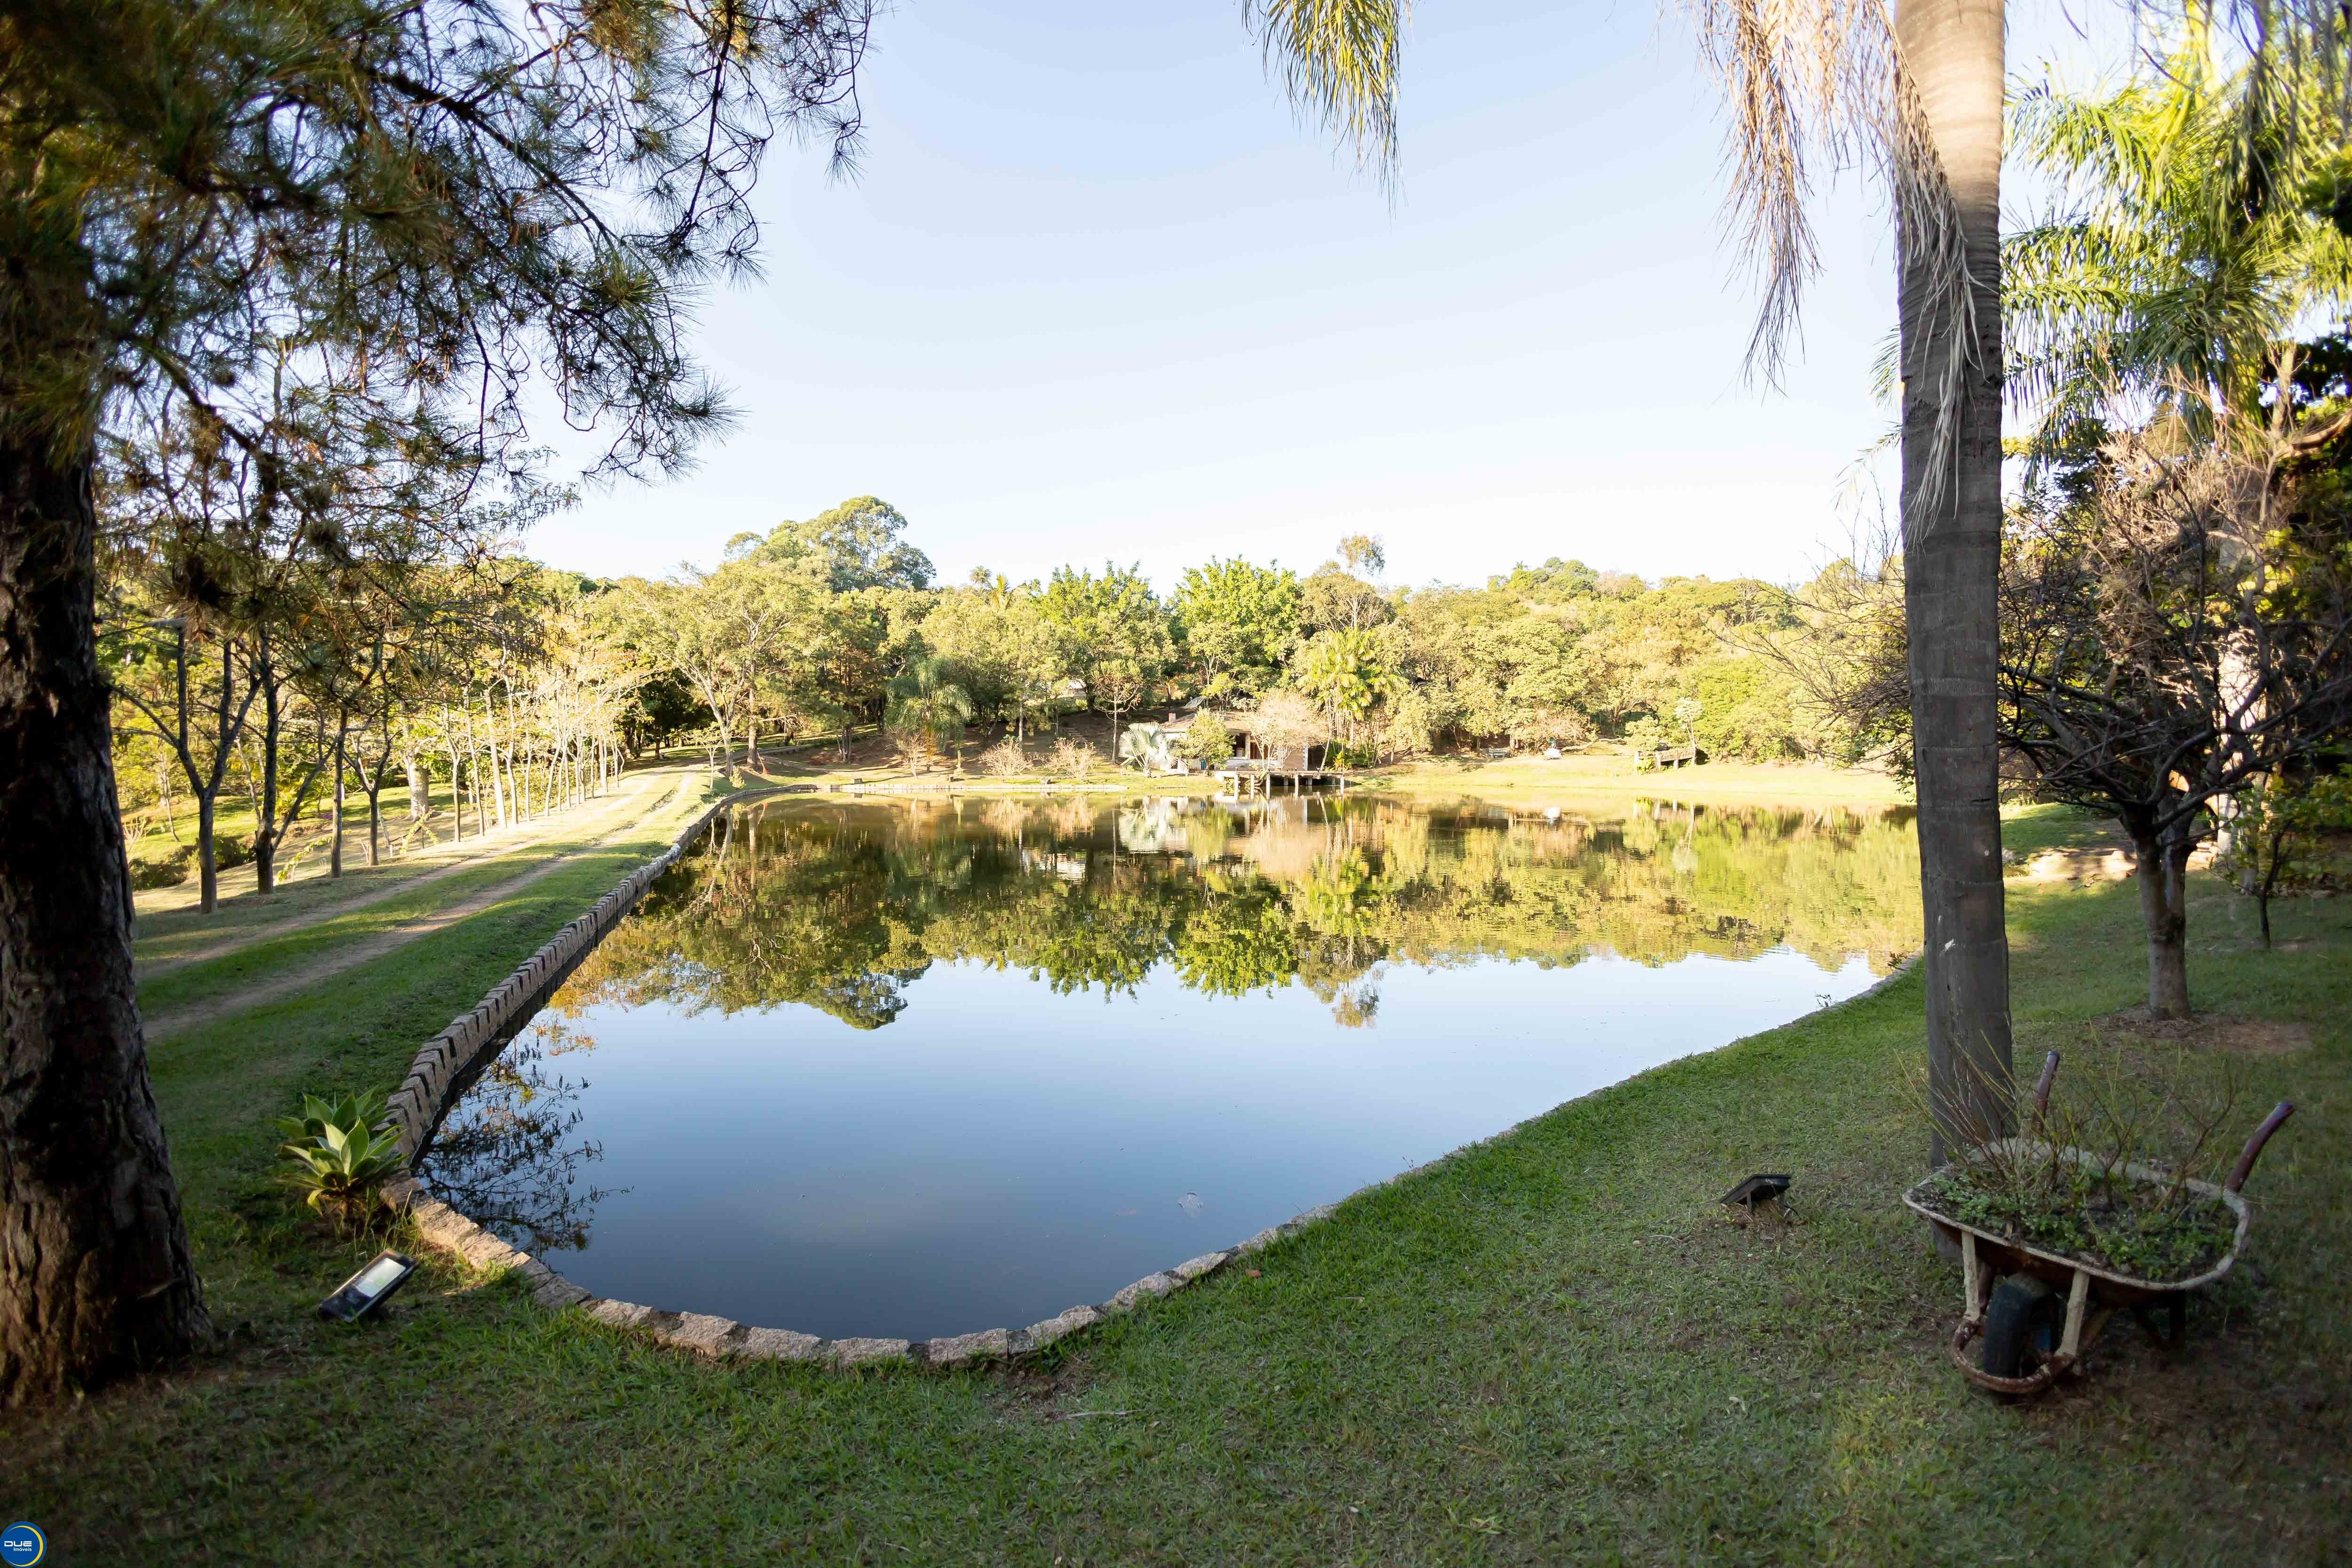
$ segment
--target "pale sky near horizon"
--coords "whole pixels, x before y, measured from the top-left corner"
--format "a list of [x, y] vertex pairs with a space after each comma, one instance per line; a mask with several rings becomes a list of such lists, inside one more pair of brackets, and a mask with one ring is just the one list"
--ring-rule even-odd
[[[1230, 5], [1202, 0], [1134, 21], [1070, 0], [907, 0], [879, 17], [863, 79], [868, 146], [854, 180], [828, 179], [820, 151], [776, 147], [761, 186], [764, 277], [710, 299], [698, 346], [742, 418], [685, 479], [593, 491], [525, 541], [535, 558], [604, 576], [716, 563], [728, 539], [869, 492], [894, 502], [950, 583], [980, 565], [1025, 579], [1064, 563], [1139, 562], [1165, 592], [1184, 566], [1217, 553], [1311, 569], [1348, 532], [1384, 538], [1390, 583], [1466, 582], [1555, 555], [1643, 574], [1801, 577], [1840, 549], [1840, 482], [1889, 418], [1871, 399], [1867, 369], [1893, 320], [1892, 236], [1880, 195], [1848, 176], [1822, 207], [1822, 279], [1809, 299], [1801, 352], [1776, 393], [1741, 379], [1754, 298], [1743, 266], [1720, 239], [1720, 121], [1683, 24], [1649, 5], [1423, 4], [1408, 33], [1398, 200], [1291, 115]], [[2058, 6], [2011, 8], [2011, 72], [2061, 57], [2075, 79], [2122, 68], [2123, 15], [2073, 4], [2106, 47], [2085, 46]]]

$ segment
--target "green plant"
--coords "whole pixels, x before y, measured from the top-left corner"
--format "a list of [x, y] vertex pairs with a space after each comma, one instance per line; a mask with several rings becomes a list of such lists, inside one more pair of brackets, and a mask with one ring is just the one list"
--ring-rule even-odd
[[279, 1151], [290, 1167], [281, 1179], [303, 1194], [309, 1207], [342, 1224], [365, 1210], [378, 1186], [399, 1172], [403, 1160], [391, 1125], [381, 1119], [385, 1098], [372, 1091], [361, 1091], [331, 1101], [305, 1094], [301, 1115], [277, 1119], [276, 1126], [288, 1140]]
[[[2227, 1253], [2235, 1231], [2235, 1213], [2210, 1191], [2231, 1151], [2222, 1132], [2238, 1102], [2236, 1076], [2224, 1061], [2218, 1075], [2183, 1052], [2167, 1056], [2145, 1041], [2126, 1047], [2095, 1044], [2080, 1054], [2063, 1093], [2039, 1106], [2028, 1096], [2014, 1116], [2024, 1136], [1973, 1138], [1966, 1152], [1916, 1189], [1920, 1199], [1937, 1213], [1990, 1233], [2152, 1280], [2182, 1279], [2204, 1272]], [[1974, 1096], [1953, 1096], [1955, 1104], [2014, 1096], [2011, 1085]]]
[[1644, 715], [1629, 723], [1624, 731], [1624, 740], [1633, 751], [1637, 770], [1652, 765], [1651, 753], [1668, 745], [1669, 732], [1664, 724], [1654, 716]]
[[136, 889], [146, 890], [175, 886], [186, 880], [193, 868], [194, 846], [180, 846], [160, 859], [131, 858], [129, 863], [131, 886]]
[[2226, 848], [2215, 858], [2215, 869], [2234, 877], [2242, 891], [2256, 898], [2263, 946], [2271, 945], [2271, 900], [2276, 896], [2342, 886], [2348, 871], [2343, 846], [2352, 835], [2352, 770], [2299, 781], [2272, 778], [2233, 798]]
[[1235, 749], [1233, 736], [1220, 719], [1213, 714], [1203, 712], [1195, 717], [1177, 742], [1176, 749], [1181, 755], [1212, 767], [1221, 764], [1232, 757]]

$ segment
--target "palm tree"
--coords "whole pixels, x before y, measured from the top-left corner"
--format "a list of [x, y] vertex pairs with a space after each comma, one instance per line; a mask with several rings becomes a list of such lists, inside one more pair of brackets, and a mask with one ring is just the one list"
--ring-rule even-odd
[[[1732, 224], [1765, 276], [1750, 363], [1769, 376], [1780, 363], [1817, 259], [1808, 212], [1814, 161], [1864, 153], [1893, 189], [1896, 216], [1903, 390], [1903, 526], [1920, 848], [1934, 1164], [1951, 1143], [2002, 1134], [2011, 1128], [2009, 981], [2000, 853], [1996, 735], [1997, 598], [2001, 501], [1999, 204], [2004, 70], [2003, 0], [1895, 0], [1894, 7], [1834, 0], [1768, 6], [1748, 0], [1683, 0], [1732, 115]], [[1297, 105], [1345, 138], [1384, 175], [1393, 168], [1402, 0], [1253, 0], [1246, 15]]]
[[954, 680], [950, 662], [918, 648], [889, 683], [886, 729], [900, 738], [919, 759], [928, 750], [960, 751], [961, 737], [974, 710], [967, 689]]
[[1313, 639], [1301, 653], [1297, 680], [1301, 689], [1329, 713], [1334, 730], [1353, 742], [1356, 725], [1369, 716], [1377, 702], [1394, 697], [1403, 687], [1375, 631], [1344, 626]]
[[2261, 405], [2265, 383], [2291, 384], [2304, 349], [2295, 339], [2315, 320], [2341, 321], [2352, 305], [2352, 241], [2309, 196], [2334, 185], [2326, 153], [2291, 133], [2294, 115], [2311, 116], [2319, 95], [2313, 72], [2218, 71], [2204, 28], [2196, 27], [2158, 76], [2103, 95], [2066, 94], [2045, 83], [2021, 96], [2011, 110], [2011, 148], [2063, 185], [2061, 208], [2005, 240], [2003, 269], [2011, 400], [2035, 409], [2035, 447], [2053, 452], [2084, 418], [2133, 422], [2168, 416], [2204, 441], [2237, 426], [2270, 429], [2288, 450], [2311, 450], [2339, 435], [2352, 414], [2292, 428], [2293, 397]]

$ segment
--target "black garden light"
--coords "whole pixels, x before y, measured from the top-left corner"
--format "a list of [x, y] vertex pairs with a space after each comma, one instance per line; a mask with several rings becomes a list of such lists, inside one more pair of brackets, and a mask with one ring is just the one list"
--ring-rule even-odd
[[1793, 1178], [1788, 1173], [1759, 1173], [1748, 1176], [1718, 1201], [1725, 1205], [1744, 1207], [1752, 1220], [1759, 1205], [1771, 1205], [1786, 1217], [1786, 1195]]
[[347, 1322], [355, 1321], [368, 1315], [400, 1287], [417, 1267], [414, 1258], [386, 1249], [360, 1269], [320, 1303], [318, 1310], [322, 1318]]

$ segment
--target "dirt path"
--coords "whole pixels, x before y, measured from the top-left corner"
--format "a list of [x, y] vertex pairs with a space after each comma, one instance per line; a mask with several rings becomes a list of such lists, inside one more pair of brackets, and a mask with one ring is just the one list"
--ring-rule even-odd
[[[327, 954], [306, 960], [296, 972], [164, 1012], [149, 1014], [144, 1020], [146, 1037], [151, 1043], [299, 993], [485, 910], [562, 868], [576, 856], [634, 831], [672, 809], [677, 802], [677, 787], [663, 791], [621, 829], [543, 859], [524, 871], [447, 906], [381, 932], [343, 944]], [[423, 878], [401, 885], [413, 889]], [[694, 780], [675, 780], [679, 787]]]
[[309, 904], [278, 919], [227, 931], [205, 946], [136, 963], [135, 977], [143, 982], [219, 958], [314, 923], [365, 909], [445, 879], [560, 839], [605, 833], [614, 823], [642, 821], [648, 797], [669, 798], [682, 779], [679, 773], [666, 770], [638, 774], [635, 786], [600, 800], [576, 815], [567, 813], [534, 825], [540, 830], [526, 837], [491, 842], [481, 849], [427, 866], [413, 874], [382, 881], [343, 900]]

